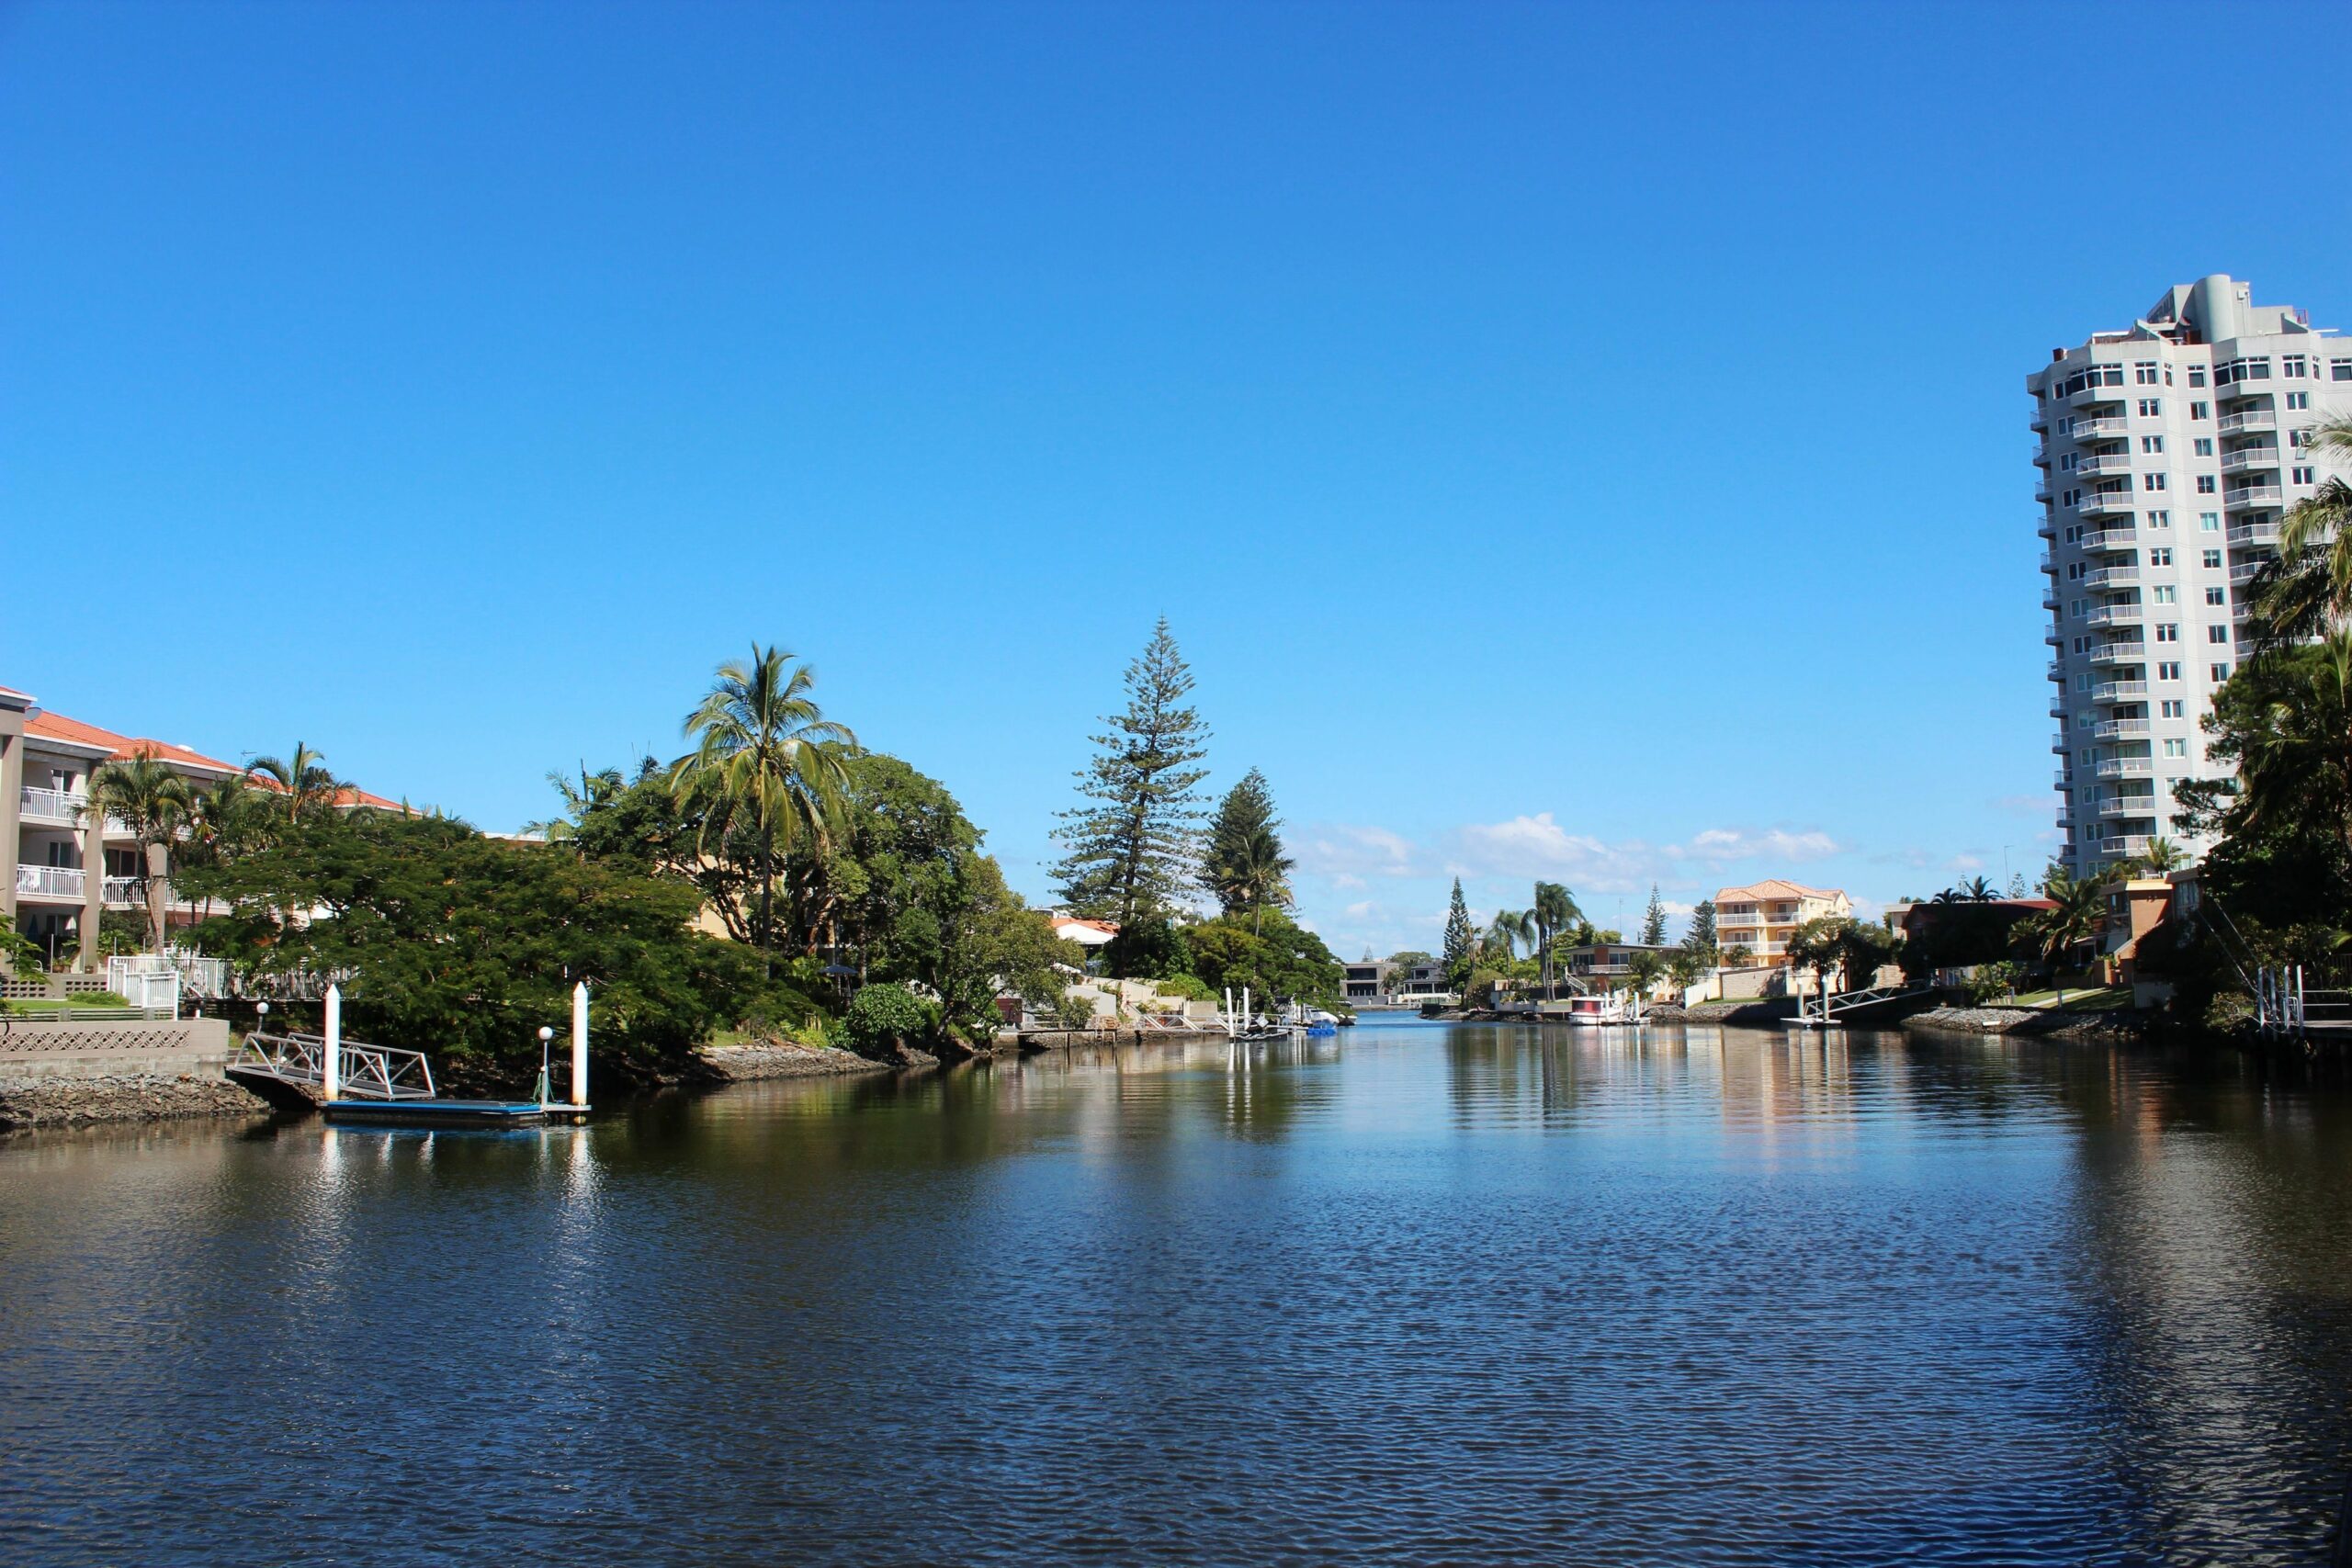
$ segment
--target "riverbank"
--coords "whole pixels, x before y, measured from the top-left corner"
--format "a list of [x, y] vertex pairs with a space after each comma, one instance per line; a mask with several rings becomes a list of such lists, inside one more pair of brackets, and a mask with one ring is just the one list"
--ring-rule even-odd
[[694, 1055], [717, 1082], [729, 1083], [786, 1078], [858, 1075], [893, 1071], [892, 1066], [835, 1048], [808, 1046], [787, 1042], [769, 1042], [704, 1047]]
[[2146, 1034], [2151, 1026], [2148, 1015], [2109, 1011], [2071, 1011], [2056, 1009], [1941, 1006], [1905, 1018], [1899, 1026], [1907, 1031], [2023, 1035], [2064, 1039], [2137, 1039]]
[[272, 1108], [244, 1088], [221, 1077], [129, 1072], [79, 1077], [51, 1076], [39, 1078], [0, 1079], [0, 1132], [131, 1122], [150, 1122], [204, 1117], [266, 1117]]

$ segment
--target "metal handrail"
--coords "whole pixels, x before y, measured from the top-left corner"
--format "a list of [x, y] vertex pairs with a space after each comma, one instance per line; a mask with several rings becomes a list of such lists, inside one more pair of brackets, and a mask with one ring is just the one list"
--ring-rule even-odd
[[[383, 1100], [435, 1098], [428, 1060], [423, 1053], [345, 1040], [339, 1044], [339, 1094], [349, 1098]], [[233, 1065], [254, 1068], [288, 1082], [322, 1086], [324, 1079], [325, 1042], [323, 1036], [294, 1032], [272, 1035], [256, 1032], [246, 1036]]]

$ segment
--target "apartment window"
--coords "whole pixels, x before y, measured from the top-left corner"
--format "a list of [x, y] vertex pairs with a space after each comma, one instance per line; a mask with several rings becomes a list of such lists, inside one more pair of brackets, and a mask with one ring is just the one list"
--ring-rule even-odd
[[2151, 491], [2160, 491], [2167, 489], [2167, 476], [2162, 473], [2143, 473], [2142, 478], [2143, 490]]
[[2156, 666], [2158, 681], [2178, 681], [2182, 678], [2180, 663], [2173, 661], [2163, 661]]
[[2196, 488], [2199, 494], [2211, 494], [2219, 492], [2216, 476], [2207, 475], [2199, 475], [2196, 479]]
[[2174, 561], [2174, 552], [2169, 547], [2158, 547], [2150, 548], [2148, 559], [2151, 566], [2171, 566]]
[[2215, 663], [2210, 666], [2210, 677], [2211, 682], [2217, 684], [2226, 681], [2230, 676], [2231, 667], [2228, 663]]
[[2149, 434], [2141, 436], [2141, 452], [2145, 453], [2161, 453], [2164, 449], [2164, 437], [2160, 434]]
[[2210, 586], [2205, 591], [2205, 603], [2211, 606], [2224, 606], [2227, 603], [2227, 590], [2219, 586]]
[[2077, 462], [2077, 454], [2068, 453], [2062, 457], [2060, 466], [2061, 471], [2072, 471], [2075, 468]]
[[2207, 569], [2219, 569], [2223, 565], [2222, 552], [2218, 549], [2207, 549], [2202, 552], [2202, 566]]
[[2179, 627], [2177, 624], [2159, 624], [2155, 629], [2155, 640], [2159, 642], [2177, 642], [2179, 638]]
[[2075, 618], [2081, 618], [2087, 613], [2088, 605], [2088, 600], [2079, 598], [2072, 601], [2070, 614]]
[[2157, 367], [2155, 362], [2135, 362], [2133, 368], [2133, 376], [2134, 383], [2140, 385], [2157, 385]]
[[2069, 525], [2064, 532], [2065, 542], [2070, 545], [2078, 544], [2087, 532], [2086, 525]]
[[2221, 530], [2221, 521], [2219, 513], [2204, 512], [2199, 513], [2199, 526], [2201, 531], [2212, 532]]
[[2200, 388], [2207, 385], [2207, 372], [2203, 366], [2191, 366], [2188, 369], [2188, 385], [2193, 388]]
[[2169, 511], [2158, 509], [2150, 511], [2145, 516], [2146, 524], [2153, 528], [2169, 528]]
[[2161, 704], [2161, 716], [2171, 720], [2185, 717], [2185, 704], [2179, 699], [2165, 699]]
[[2166, 363], [2164, 367], [2163, 374], [2165, 386], [2169, 387], [2173, 385], [2174, 368], [2170, 363]]
[[2187, 740], [2183, 739], [2165, 739], [2163, 743], [2163, 755], [2169, 758], [2185, 758], [2187, 754]]
[[2330, 378], [2335, 381], [2342, 382], [2352, 381], [2352, 358], [2335, 358], [2330, 360]]
[[2214, 453], [2214, 443], [2211, 437], [2198, 437], [2193, 440], [2193, 455], [2199, 457], [2212, 457]]
[[2296, 467], [2291, 469], [2291, 482], [2300, 485], [2309, 485], [2314, 483], [2315, 468], [2310, 467]]
[[[2192, 422], [2208, 420], [2211, 416], [2211, 403], [2204, 401], [2192, 401], [2189, 407], [2189, 416]], [[2191, 372], [2197, 378], [2192, 381], [2192, 385], [2202, 385], [2201, 374], [2195, 372]]]
[[2077, 637], [2073, 639], [2072, 649], [2075, 654], [2083, 654], [2090, 651], [2091, 640], [2088, 637]]
[[2077, 715], [2076, 728], [2086, 728], [2091, 727], [2095, 720], [2095, 716], [2087, 712]]
[[2290, 446], [2299, 451], [2305, 450], [2312, 446], [2313, 432], [2308, 430], [2296, 430], [2290, 433]]
[[2227, 626], [2216, 625], [2208, 627], [2209, 643], [2227, 644], [2230, 640], [2230, 629]]
[[2153, 603], [2163, 604], [2171, 604], [2177, 602], [2177, 591], [2172, 585], [2157, 585], [2151, 590]]
[[2306, 391], [2290, 391], [2286, 398], [2286, 406], [2290, 411], [2307, 411], [2310, 406], [2310, 394]]
[[2162, 410], [2162, 399], [2150, 398], [2138, 400], [2137, 407], [2139, 414], [2143, 417], [2160, 417]]
[[2281, 373], [2283, 378], [2303, 378], [2306, 374], [2306, 356], [2300, 355], [2290, 355], [2283, 357], [2281, 363]]

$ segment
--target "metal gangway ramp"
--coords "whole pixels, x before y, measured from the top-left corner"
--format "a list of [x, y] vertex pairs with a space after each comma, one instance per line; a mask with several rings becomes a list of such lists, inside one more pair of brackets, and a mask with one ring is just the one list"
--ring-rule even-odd
[[1935, 987], [1924, 985], [1879, 987], [1865, 990], [1838, 993], [1825, 997], [1799, 996], [1799, 1011], [1795, 1018], [1783, 1021], [1786, 1027], [1810, 1030], [1837, 1024], [1842, 1016], [1925, 995]]
[[[256, 1032], [248, 1035], [226, 1071], [275, 1103], [298, 1103], [306, 1108], [325, 1092], [327, 1043], [323, 1035], [290, 1032], [277, 1034]], [[345, 1039], [339, 1042], [336, 1094], [344, 1098], [379, 1101], [424, 1100], [437, 1098], [426, 1056], [421, 1052], [375, 1045]]]

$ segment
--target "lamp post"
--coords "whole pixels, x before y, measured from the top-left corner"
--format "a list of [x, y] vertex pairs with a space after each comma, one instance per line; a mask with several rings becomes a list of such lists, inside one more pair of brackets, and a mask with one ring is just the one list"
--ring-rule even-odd
[[537, 1084], [537, 1098], [538, 1104], [543, 1108], [548, 1105], [549, 1093], [549, 1044], [554, 1032], [551, 1027], [543, 1025], [537, 1032], [542, 1047], [542, 1066]]

